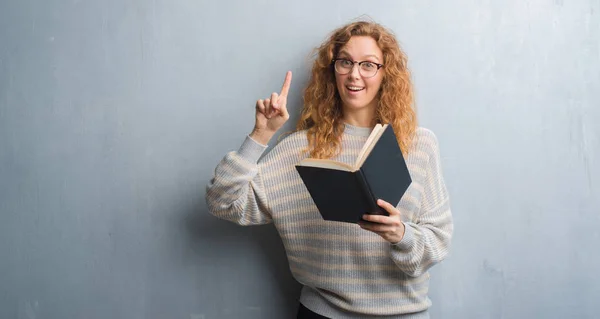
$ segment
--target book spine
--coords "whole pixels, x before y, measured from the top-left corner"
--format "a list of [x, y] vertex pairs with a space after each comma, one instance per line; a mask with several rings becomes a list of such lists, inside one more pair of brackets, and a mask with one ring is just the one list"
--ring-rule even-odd
[[355, 175], [362, 190], [362, 192], [368, 204], [370, 209], [370, 213], [376, 213], [388, 215], [381, 207], [377, 205], [377, 200], [372, 192], [367, 180], [362, 170], [358, 170]]

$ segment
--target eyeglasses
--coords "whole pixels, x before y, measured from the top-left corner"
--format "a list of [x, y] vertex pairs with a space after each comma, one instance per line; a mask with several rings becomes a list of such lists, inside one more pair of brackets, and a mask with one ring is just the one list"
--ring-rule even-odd
[[345, 59], [333, 59], [332, 62], [334, 65], [335, 71], [341, 75], [345, 75], [351, 72], [355, 64], [359, 64], [359, 72], [361, 76], [368, 78], [375, 76], [380, 68], [384, 66], [381, 64], [369, 61], [353, 61]]

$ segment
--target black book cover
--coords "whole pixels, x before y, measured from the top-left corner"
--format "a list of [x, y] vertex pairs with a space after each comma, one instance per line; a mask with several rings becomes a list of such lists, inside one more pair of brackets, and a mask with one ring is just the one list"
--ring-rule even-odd
[[382, 199], [396, 206], [412, 182], [408, 169], [391, 125], [388, 125], [385, 130], [368, 155], [361, 167], [355, 171], [349, 171], [327, 168], [297, 165], [296, 168], [320, 213], [325, 220], [355, 223], [361, 220], [363, 214], [375, 214], [388, 215], [387, 211], [376, 204], [377, 199]]

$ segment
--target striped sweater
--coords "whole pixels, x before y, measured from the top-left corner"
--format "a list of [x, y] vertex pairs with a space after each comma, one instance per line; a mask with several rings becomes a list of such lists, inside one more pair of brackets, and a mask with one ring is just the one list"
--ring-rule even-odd
[[[220, 218], [242, 225], [274, 224], [283, 242], [292, 275], [303, 287], [299, 301], [313, 311], [331, 318], [355, 318], [377, 316], [381, 318], [427, 318], [431, 302], [428, 297], [429, 269], [447, 256], [453, 231], [453, 225], [448, 194], [442, 174], [438, 141], [432, 130], [418, 127], [412, 149], [406, 159], [413, 182], [397, 206], [405, 225], [405, 235], [398, 244], [389, 243], [376, 234], [349, 223], [324, 221], [318, 211], [294, 166], [305, 156], [301, 152], [307, 145], [306, 131], [294, 132], [283, 139], [261, 158], [267, 147], [247, 136], [238, 150], [227, 153], [217, 166], [207, 187], [206, 200], [210, 213]], [[347, 163], [353, 163], [372, 129], [345, 124], [342, 140], [342, 152], [334, 159]]]

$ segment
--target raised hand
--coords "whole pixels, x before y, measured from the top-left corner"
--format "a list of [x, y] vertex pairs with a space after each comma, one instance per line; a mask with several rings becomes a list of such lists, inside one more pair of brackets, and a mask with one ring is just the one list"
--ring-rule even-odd
[[292, 76], [292, 72], [288, 70], [280, 93], [272, 93], [270, 98], [258, 100], [256, 104], [256, 114], [255, 125], [251, 137], [263, 144], [267, 144], [271, 138], [283, 125], [289, 118], [289, 114], [286, 107], [288, 94], [291, 83]]

